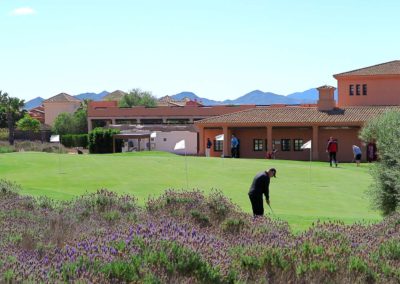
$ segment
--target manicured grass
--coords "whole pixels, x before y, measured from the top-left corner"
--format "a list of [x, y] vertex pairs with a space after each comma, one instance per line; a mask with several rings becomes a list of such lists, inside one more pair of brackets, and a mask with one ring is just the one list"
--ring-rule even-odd
[[[195, 157], [187, 157], [187, 161], [189, 188], [199, 189], [207, 193], [213, 188], [221, 190], [245, 211], [250, 213], [251, 209], [247, 194], [248, 189], [255, 174], [270, 167], [277, 167], [277, 178], [271, 180], [270, 190], [271, 204], [276, 217], [288, 221], [294, 231], [305, 229], [318, 219], [323, 220], [339, 219], [347, 223], [362, 221], [370, 222], [380, 220], [379, 214], [369, 208], [369, 200], [365, 192], [372, 181], [368, 171], [369, 164], [363, 164], [358, 168], [353, 164], [340, 164], [338, 168], [330, 168], [328, 163], [288, 161], [282, 160], [230, 159]], [[186, 189], [185, 157], [161, 152], [147, 152], [123, 154], [95, 155], [76, 155], [25, 152], [0, 154], [0, 177], [14, 181], [23, 186], [23, 194], [44, 195], [58, 199], [69, 199], [86, 192], [92, 192], [104, 188], [121, 193], [134, 194], [139, 200], [142, 205], [149, 195], [159, 195], [167, 189]], [[265, 212], [270, 214], [267, 207]]]

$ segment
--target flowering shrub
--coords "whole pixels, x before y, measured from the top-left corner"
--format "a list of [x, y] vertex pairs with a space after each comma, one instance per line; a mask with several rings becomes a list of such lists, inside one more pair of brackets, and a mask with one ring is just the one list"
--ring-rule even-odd
[[300, 235], [292, 235], [286, 222], [263, 217], [255, 218], [243, 212], [220, 192], [215, 191], [206, 197], [200, 190], [180, 191], [168, 190], [160, 197], [150, 198], [144, 208], [138, 206], [135, 198], [131, 196], [121, 196], [103, 189], [67, 202], [59, 202], [19, 195], [17, 185], [1, 179], [0, 187], [0, 282], [42, 282], [47, 283], [70, 282], [119, 283], [373, 283], [398, 283], [400, 279], [400, 214], [395, 214], [386, 218], [380, 223], [369, 225], [356, 224], [347, 226], [337, 222], [317, 223]]

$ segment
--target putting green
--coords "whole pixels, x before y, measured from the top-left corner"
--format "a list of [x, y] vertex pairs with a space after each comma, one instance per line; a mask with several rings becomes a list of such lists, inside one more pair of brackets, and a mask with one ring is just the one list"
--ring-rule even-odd
[[[149, 195], [159, 195], [167, 189], [186, 189], [188, 184], [190, 189], [196, 188], [208, 193], [214, 188], [222, 191], [245, 211], [250, 213], [251, 209], [247, 194], [248, 189], [255, 174], [270, 167], [277, 168], [277, 178], [271, 180], [270, 191], [271, 204], [276, 217], [288, 221], [294, 231], [305, 230], [313, 221], [338, 219], [348, 223], [363, 221], [370, 222], [380, 220], [379, 213], [370, 209], [368, 197], [365, 193], [372, 180], [368, 172], [368, 163], [358, 167], [353, 164], [340, 164], [338, 168], [331, 168], [327, 163], [253, 159], [230, 159], [195, 157], [185, 157], [162, 152], [150, 152], [98, 155], [81, 155], [24, 152], [16, 153], [0, 154], [0, 178], [14, 181], [23, 187], [23, 193], [37, 196], [44, 195], [58, 199], [69, 199], [78, 195], [104, 188], [121, 193], [134, 194], [142, 205]], [[187, 163], [187, 181], [186, 176], [185, 159]], [[268, 207], [266, 213], [271, 214]]]

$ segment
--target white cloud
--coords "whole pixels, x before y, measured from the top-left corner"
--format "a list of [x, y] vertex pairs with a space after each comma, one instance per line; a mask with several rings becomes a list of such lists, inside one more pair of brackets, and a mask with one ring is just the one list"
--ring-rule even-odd
[[16, 9], [11, 12], [11, 15], [15, 16], [19, 16], [30, 15], [37, 13], [32, 8], [28, 7], [21, 7]]

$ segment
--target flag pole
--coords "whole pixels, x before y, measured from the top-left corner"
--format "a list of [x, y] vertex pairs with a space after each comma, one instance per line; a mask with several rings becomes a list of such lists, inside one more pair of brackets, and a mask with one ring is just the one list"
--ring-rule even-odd
[[309, 170], [309, 182], [311, 186], [311, 168], [312, 154], [312, 141], [311, 143], [311, 147], [309, 149], [310, 153], [310, 157]]
[[188, 173], [187, 162], [186, 147], [185, 148], [185, 164], [186, 178], [187, 189], [189, 190], [188, 181]]

